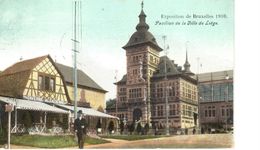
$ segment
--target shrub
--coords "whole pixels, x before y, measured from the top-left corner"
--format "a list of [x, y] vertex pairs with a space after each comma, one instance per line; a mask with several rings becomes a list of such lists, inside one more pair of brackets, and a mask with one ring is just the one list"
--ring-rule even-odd
[[120, 134], [122, 134], [124, 130], [124, 124], [122, 120], [120, 123]]
[[114, 130], [114, 125], [113, 121], [110, 121], [108, 128], [110, 134], [111, 134], [112, 130]]
[[135, 126], [133, 122], [132, 124], [128, 126], [128, 129], [131, 135], [132, 135], [132, 132], [134, 132]]
[[139, 135], [142, 130], [142, 127], [140, 122], [139, 122], [136, 129], [136, 130]]

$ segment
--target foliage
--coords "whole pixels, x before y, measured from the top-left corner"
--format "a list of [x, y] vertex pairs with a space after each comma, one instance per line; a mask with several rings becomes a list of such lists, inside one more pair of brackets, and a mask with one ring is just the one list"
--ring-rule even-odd
[[29, 128], [32, 126], [32, 117], [29, 111], [25, 111], [25, 112], [22, 117], [22, 122], [27, 130]]
[[4, 106], [0, 104], [0, 144], [2, 144], [6, 143], [6, 137], [5, 139], [7, 131], [6, 130], [6, 126], [2, 125], [4, 124], [4, 113], [5, 113], [3, 109]]
[[139, 135], [142, 130], [142, 127], [140, 121], [137, 125], [136, 131]]
[[35, 147], [46, 148], [58, 148], [67, 147], [76, 146], [77, 144], [75, 140], [74, 141], [74, 136], [47, 136], [29, 135], [23, 135], [21, 136], [12, 136], [11, 139], [12, 139], [11, 142], [13, 144], [19, 145], [23, 145]]
[[85, 138], [85, 143], [92, 145], [99, 144], [109, 143], [111, 142], [103, 139], [99, 139], [88, 137]]
[[146, 136], [149, 131], [149, 124], [147, 122], [144, 127], [144, 133]]
[[114, 99], [109, 99], [106, 103], [106, 108], [115, 108], [115, 106], [116, 100]]
[[101, 128], [101, 123], [100, 119], [99, 119], [96, 126], [96, 129]]
[[158, 138], [165, 137], [167, 136], [163, 136], [155, 135], [157, 136], [153, 135], [126, 135], [128, 136], [124, 135], [120, 135], [116, 136], [115, 135], [111, 135], [109, 136], [102, 136], [100, 137], [105, 138], [118, 139], [132, 141], [146, 139]]
[[[74, 136], [73, 135], [61, 136], [49, 136], [31, 135], [24, 135], [20, 136], [16, 135], [12, 135], [11, 139], [11, 144], [20, 145], [30, 146], [34, 147], [45, 148], [60, 148], [77, 146], [77, 142], [74, 140]], [[85, 143], [90, 144], [98, 144], [107, 143], [110, 142], [102, 139], [97, 139], [89, 137], [86, 137], [85, 142]]]
[[113, 121], [110, 121], [108, 128], [108, 129], [111, 134], [112, 130], [114, 130], [114, 125]]
[[120, 121], [120, 134], [122, 134], [124, 130], [124, 122], [122, 121]]
[[62, 128], [65, 134], [66, 130], [68, 130], [69, 126], [68, 127], [68, 122], [65, 120], [69, 119], [65, 116], [63, 116], [63, 122], [61, 122], [61, 124]]
[[130, 125], [128, 125], [128, 130], [132, 136], [132, 131], [133, 133], [135, 129], [135, 125], [134, 122]]
[[5, 137], [7, 137], [6, 133], [7, 135], [6, 130], [4, 127], [0, 135], [0, 145], [3, 144], [5, 144], [7, 142], [7, 138]]

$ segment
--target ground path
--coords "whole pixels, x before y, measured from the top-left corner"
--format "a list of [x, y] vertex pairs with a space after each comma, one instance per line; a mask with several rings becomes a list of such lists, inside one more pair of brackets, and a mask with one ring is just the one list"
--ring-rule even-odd
[[202, 135], [182, 135], [153, 139], [149, 139], [133, 141], [118, 140], [114, 140], [108, 139], [113, 143], [108, 143], [96, 145], [87, 145], [84, 147], [89, 148], [217, 148], [215, 147], [224, 148], [229, 148], [233, 147], [233, 135], [231, 134], [204, 134]]
[[[201, 135], [178, 135], [169, 137], [165, 137], [153, 139], [149, 139], [133, 141], [120, 140], [116, 139], [105, 139], [111, 141], [111, 143], [100, 144], [96, 145], [91, 145], [85, 144], [84, 148], [89, 149], [97, 149], [102, 148], [102, 149], [123, 148], [229, 148], [233, 147], [233, 135], [231, 134], [205, 134]], [[12, 150], [13, 149], [38, 149], [34, 147], [24, 146], [11, 145]], [[69, 148], [63, 148], [66, 149], [77, 149], [77, 147], [71, 147]]]

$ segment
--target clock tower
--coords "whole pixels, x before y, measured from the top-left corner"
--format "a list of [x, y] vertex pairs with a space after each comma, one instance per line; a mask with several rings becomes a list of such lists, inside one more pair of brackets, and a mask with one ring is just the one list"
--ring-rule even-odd
[[144, 123], [150, 123], [151, 119], [150, 88], [150, 79], [156, 70], [160, 60], [159, 56], [159, 52], [163, 50], [159, 47], [153, 35], [149, 31], [149, 26], [146, 22], [146, 16], [143, 10], [143, 3], [142, 1], [141, 12], [139, 18], [139, 22], [136, 27], [136, 32], [133, 33], [128, 42], [123, 48], [125, 49], [126, 53], [127, 63], [126, 86], [125, 90], [126, 92], [126, 102], [128, 106], [128, 121], [140, 121]]

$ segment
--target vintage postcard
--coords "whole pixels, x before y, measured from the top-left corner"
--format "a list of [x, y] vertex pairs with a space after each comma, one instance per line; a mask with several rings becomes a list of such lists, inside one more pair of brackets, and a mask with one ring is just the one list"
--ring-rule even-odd
[[73, 148], [119, 148], [234, 148], [234, 121], [233, 77], [234, 67], [234, 0], [94, 0], [26, 0], [22, 1], [12, 0], [0, 0], [0, 148], [23, 148]]

